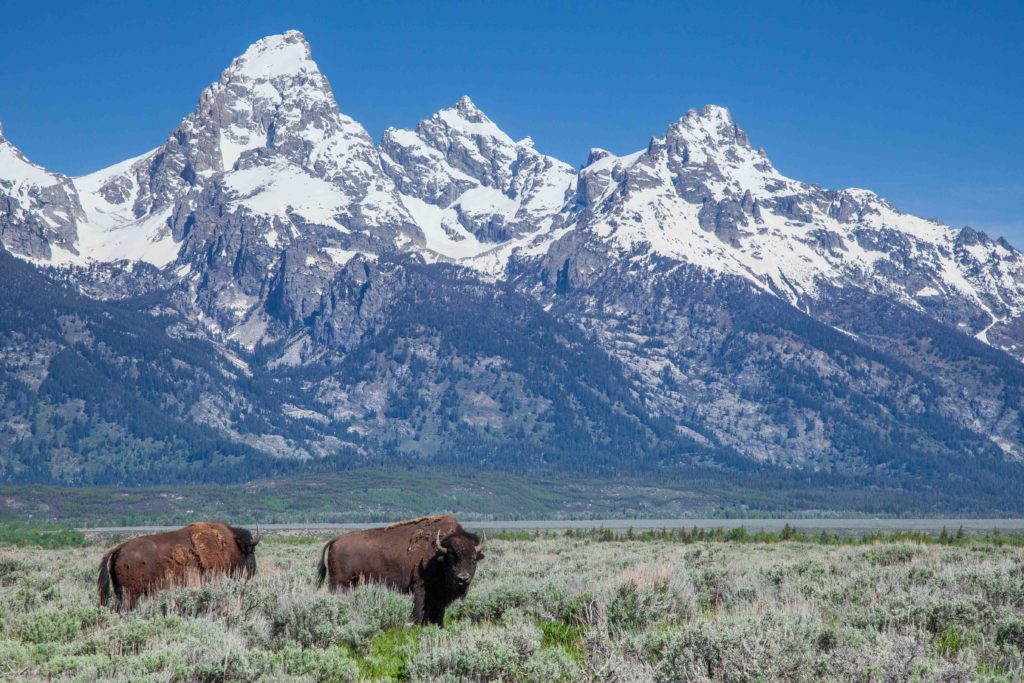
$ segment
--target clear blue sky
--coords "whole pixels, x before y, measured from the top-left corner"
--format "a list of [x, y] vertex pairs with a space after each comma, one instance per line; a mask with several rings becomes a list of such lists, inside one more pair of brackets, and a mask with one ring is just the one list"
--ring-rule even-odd
[[784, 174], [830, 187], [872, 188], [904, 209], [956, 225], [970, 224], [1024, 245], [1024, 2], [825, 3], [495, 2], [325, 3], [249, 2], [104, 3], [98, 10], [80, 2], [0, 2], [0, 118], [10, 139], [40, 164], [70, 174], [90, 171], [156, 146], [196, 102], [199, 91], [256, 38], [295, 27], [304, 32], [344, 111], [364, 124], [376, 139], [389, 126], [408, 127], [466, 93], [514, 138], [532, 134], [539, 149], [578, 166], [593, 145], [623, 154], [640, 148], [688, 109], [708, 103], [723, 104]]

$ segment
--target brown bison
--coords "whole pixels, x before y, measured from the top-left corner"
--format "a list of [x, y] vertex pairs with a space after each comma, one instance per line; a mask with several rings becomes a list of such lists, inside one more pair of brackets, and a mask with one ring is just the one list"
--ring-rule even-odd
[[477, 562], [483, 558], [482, 550], [485, 545], [475, 535], [464, 530], [453, 516], [428, 516], [397, 523], [384, 528], [347, 533], [331, 540], [322, 549], [318, 571], [318, 587], [322, 586], [329, 573], [331, 592], [347, 590], [361, 582], [380, 583], [394, 590], [413, 595], [413, 621], [419, 624], [433, 623], [442, 626], [446, 609], [452, 602], [465, 596], [476, 571]]
[[248, 530], [229, 526], [222, 522], [197, 522], [177, 530], [134, 538], [118, 545], [104, 555], [100, 564], [98, 580], [99, 599], [101, 606], [108, 603], [112, 584], [115, 598], [112, 608], [118, 611], [131, 610], [139, 597], [150, 594], [171, 586], [202, 583], [214, 577], [230, 575], [251, 578], [256, 572], [255, 550], [260, 540], [258, 526], [255, 538]]

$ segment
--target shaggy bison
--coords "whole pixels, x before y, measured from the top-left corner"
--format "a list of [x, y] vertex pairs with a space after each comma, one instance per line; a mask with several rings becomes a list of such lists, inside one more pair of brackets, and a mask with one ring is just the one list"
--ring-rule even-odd
[[248, 530], [229, 526], [222, 522], [197, 522], [178, 530], [134, 538], [118, 545], [105, 554], [100, 564], [98, 580], [99, 599], [101, 606], [108, 603], [112, 584], [115, 598], [112, 608], [118, 611], [131, 610], [139, 597], [150, 594], [171, 586], [205, 582], [215, 576], [234, 575], [250, 579], [256, 572], [255, 549], [260, 540], [258, 525], [255, 538]]
[[361, 582], [378, 582], [394, 590], [412, 595], [414, 604], [412, 618], [418, 624], [432, 623], [442, 625], [446, 609], [452, 602], [465, 596], [475, 573], [477, 562], [483, 558], [482, 550], [484, 545], [475, 535], [464, 530], [456, 519], [450, 516], [428, 516], [397, 523], [384, 528], [353, 532], [336, 537], [323, 547], [318, 568], [318, 588], [329, 575], [331, 592], [349, 589]]

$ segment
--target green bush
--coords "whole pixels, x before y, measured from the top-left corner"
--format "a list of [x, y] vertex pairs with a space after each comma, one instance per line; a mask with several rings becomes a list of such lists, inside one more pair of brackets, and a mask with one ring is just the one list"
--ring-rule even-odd
[[397, 628], [392, 628], [373, 636], [366, 655], [358, 660], [360, 675], [366, 680], [403, 680], [408, 678], [408, 665], [419, 650], [419, 642], [423, 630], [415, 625]]
[[0, 526], [0, 544], [11, 545], [17, 547], [35, 547], [47, 549], [86, 547], [88, 543], [83, 533], [73, 528], [59, 525], [29, 524], [19, 524], [5, 523]]

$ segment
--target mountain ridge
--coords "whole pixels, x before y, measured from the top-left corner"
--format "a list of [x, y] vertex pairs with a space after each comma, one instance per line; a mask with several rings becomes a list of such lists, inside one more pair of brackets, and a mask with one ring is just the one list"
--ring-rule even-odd
[[[1024, 354], [1024, 256], [1004, 240], [910, 216], [866, 189], [829, 190], [782, 176], [722, 106], [691, 109], [635, 153], [617, 156], [595, 147], [580, 170], [538, 151], [530, 138], [512, 140], [468, 96], [420, 121], [413, 130], [387, 129], [378, 144], [340, 108], [302, 33], [291, 31], [255, 42], [203, 91], [196, 106], [155, 150], [91, 174], [71, 179], [33, 165], [0, 134], [0, 244], [47, 277], [69, 284], [84, 300], [142, 301], [181, 343], [203, 345], [235, 371], [226, 397], [198, 385], [184, 419], [263, 456], [307, 461], [331, 456], [366, 462], [530, 463], [532, 468], [585, 466], [611, 472], [695, 464], [728, 469], [759, 464], [847, 475], [886, 472], [901, 486], [921, 485], [923, 468], [952, 477], [951, 460], [992, 472], [1024, 460], [1020, 359]], [[38, 477], [79, 481], [93, 450], [76, 462], [42, 458]], [[23, 329], [0, 338], [0, 352], [24, 362]], [[14, 421], [3, 438], [9, 448], [42, 447]], [[522, 355], [526, 348], [543, 349], [544, 359]]]

